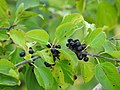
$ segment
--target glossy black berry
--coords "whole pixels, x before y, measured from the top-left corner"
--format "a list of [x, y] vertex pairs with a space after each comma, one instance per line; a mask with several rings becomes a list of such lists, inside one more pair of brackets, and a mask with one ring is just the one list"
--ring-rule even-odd
[[69, 43], [67, 43], [66, 46], [69, 47]]
[[86, 44], [83, 44], [81, 45], [83, 50], [86, 48]]
[[83, 50], [82, 46], [78, 46], [77, 49], [77, 51], [82, 51]]
[[23, 50], [19, 55], [21, 56], [19, 57], [24, 57], [25, 56], [25, 52]]
[[59, 45], [55, 45], [55, 48], [59, 48], [60, 50], [61, 46]]
[[73, 79], [76, 80], [77, 78], [76, 74], [75, 76], [74, 74]]
[[90, 59], [88, 57], [84, 57], [84, 59], [82, 59], [86, 62]]
[[32, 54], [35, 52], [33, 50], [30, 46], [29, 51], [29, 53]]
[[83, 59], [83, 55], [82, 54], [78, 56], [78, 59], [81, 60]]
[[49, 44], [45, 46], [49, 47], [47, 48], [51, 48], [51, 45]]
[[80, 46], [82, 44], [78, 41], [74, 43], [77, 45], [75, 46]]
[[72, 41], [71, 41], [68, 43], [72, 46], [74, 46], [76, 44]]
[[83, 51], [82, 54], [85, 58], [87, 55], [87, 51]]
[[44, 62], [45, 66], [47, 67], [51, 67], [51, 64], [50, 64], [46, 62]]
[[71, 39], [68, 39], [69, 44], [70, 42], [74, 40], [70, 38]]
[[51, 50], [52, 53], [55, 53], [56, 51], [55, 47], [54, 49], [53, 47]]
[[79, 39], [75, 39], [77, 40], [74, 40], [74, 42], [79, 42]]

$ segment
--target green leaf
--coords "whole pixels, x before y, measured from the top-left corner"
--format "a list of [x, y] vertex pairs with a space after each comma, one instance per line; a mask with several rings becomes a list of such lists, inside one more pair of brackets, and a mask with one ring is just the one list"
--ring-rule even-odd
[[9, 19], [7, 18], [8, 16], [8, 12], [7, 14], [8, 8], [8, 6], [6, 0], [0, 0], [0, 18], [5, 19]]
[[82, 13], [84, 12], [86, 3], [86, 0], [76, 0], [76, 6], [78, 10]]
[[12, 90], [14, 89], [10, 87], [6, 87], [1, 90]]
[[115, 4], [117, 7], [117, 9], [120, 17], [120, 0], [114, 0]]
[[41, 88], [37, 81], [33, 71], [33, 67], [29, 67], [26, 73], [26, 81], [27, 89], [30, 90], [44, 90], [42, 87]]
[[17, 70], [14, 70], [17, 68], [14, 66], [15, 65], [10, 62], [11, 61], [5, 60], [0, 60], [0, 85], [4, 85], [11, 86], [20, 85], [19, 74]]
[[[48, 0], [49, 5], [52, 7], [58, 8], [61, 9], [65, 8], [66, 3], [67, 5], [67, 0]], [[63, 5], [63, 3], [64, 3], [64, 4]]]
[[27, 19], [34, 16], [38, 16], [38, 14], [33, 12], [27, 11], [23, 11], [23, 12], [18, 19], [20, 20], [18, 21], [21, 21], [25, 19]]
[[102, 33], [102, 29], [100, 28], [95, 29], [92, 33], [91, 31], [90, 35], [88, 35], [88, 37], [86, 39], [86, 44], [91, 47], [94, 48], [96, 48], [102, 46], [105, 41], [106, 37], [106, 35], [103, 31]]
[[73, 85], [74, 81], [73, 80], [74, 72], [73, 68], [69, 62], [68, 60], [63, 60], [59, 62], [64, 75], [64, 80], [65, 82], [70, 84]]
[[12, 64], [10, 61], [6, 60], [0, 60], [0, 73], [14, 78], [17, 79], [19, 79], [19, 73], [15, 70], [13, 70], [17, 68], [13, 65], [15, 64]]
[[73, 35], [73, 33], [79, 29], [81, 29], [84, 25], [84, 21], [83, 17], [79, 14], [77, 13], [73, 13], [75, 14], [69, 14], [64, 17], [62, 21], [61, 25], [59, 25], [56, 29], [55, 36], [57, 39], [57, 41], [58, 39], [60, 43], [61, 41], [66, 39], [72, 35]]
[[96, 77], [101, 84], [104, 88], [106, 90], [119, 90], [120, 88], [120, 76], [118, 72], [117, 71], [116, 67], [112, 64], [108, 62], [104, 62], [106, 63], [98, 64], [96, 67], [95, 73]]
[[14, 78], [0, 73], [0, 85], [11, 86], [20, 85], [20, 81], [19, 80]]
[[36, 78], [40, 86], [42, 86], [42, 87], [46, 89], [44, 90], [51, 90], [52, 88], [52, 87], [54, 80], [51, 72], [50, 69], [49, 69], [45, 67], [39, 67], [35, 66], [34, 71]]
[[88, 82], [93, 78], [94, 74], [94, 69], [95, 65], [93, 63], [89, 62], [83, 62], [81, 66], [81, 72], [84, 82]]
[[17, 8], [21, 3], [24, 3], [24, 9], [27, 9], [32, 8], [38, 6], [40, 1], [38, 0], [18, 0], [16, 6], [17, 4]]
[[97, 9], [96, 22], [96, 23], [98, 27], [102, 27], [106, 25], [107, 26], [109, 26], [109, 28], [113, 28], [117, 23], [118, 15], [116, 10], [113, 5], [112, 5], [108, 2], [100, 2]]
[[9, 34], [11, 39], [12, 39], [14, 43], [18, 45], [24, 49], [25, 49], [26, 45], [25, 41], [26, 43], [25, 38], [25, 34], [22, 30], [18, 30], [12, 29], [14, 30], [11, 30], [7, 33]]
[[84, 19], [83, 16], [78, 13], [72, 13], [74, 14], [69, 14], [63, 17], [62, 23], [60, 24], [69, 23], [70, 22], [76, 25], [83, 24], [84, 23]]
[[28, 31], [25, 36], [26, 38], [31, 40], [34, 41], [35, 41], [41, 44], [42, 43], [43, 44], [47, 44], [49, 39], [49, 36], [45, 30], [37, 29], [29, 31]]
[[[57, 90], [61, 89], [64, 90], [71, 84], [65, 82], [64, 74], [59, 63], [56, 63], [55, 66], [54, 66], [52, 71], [51, 71], [53, 76], [55, 79], [59, 87], [59, 89]], [[62, 88], [60, 88], [60, 87], [61, 87]]]
[[105, 50], [105, 52], [110, 51], [115, 51], [116, 49], [115, 45], [110, 41], [108, 40], [106, 40], [103, 46]]
[[107, 51], [109, 52], [104, 52], [110, 55], [115, 58], [120, 59], [120, 51]]
[[2, 40], [8, 40], [9, 36], [8, 38], [8, 35], [7, 35], [5, 30], [1, 30], [3, 31], [0, 31], [0, 40], [4, 41]]
[[17, 9], [15, 15], [16, 13], [16, 17], [19, 17], [24, 11], [24, 3], [21, 3]]
[[58, 50], [60, 51], [60, 60], [68, 60], [71, 64], [72, 66], [73, 64], [73, 68], [74, 67], [78, 65], [78, 59], [76, 55], [73, 51], [67, 49]]
[[40, 57], [41, 56], [42, 59], [51, 64], [54, 64], [53, 57], [51, 52], [50, 49], [43, 49], [45, 50], [37, 51], [37, 53]]
[[69, 22], [69, 23], [62, 24], [58, 26], [55, 33], [55, 38], [56, 36], [57, 40], [61, 41], [69, 37], [77, 30], [77, 26], [75, 26], [75, 24]]

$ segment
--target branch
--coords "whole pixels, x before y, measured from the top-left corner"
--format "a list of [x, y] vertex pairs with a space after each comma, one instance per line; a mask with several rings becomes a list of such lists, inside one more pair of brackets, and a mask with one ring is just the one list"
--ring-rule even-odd
[[111, 58], [103, 56], [102, 56], [95, 54], [86, 54], [93, 57], [102, 58], [113, 61], [118, 62], [120, 62], [120, 60], [118, 59]]
[[108, 40], [120, 40], [120, 38], [111, 38]]
[[34, 61], [39, 58], [41, 57], [39, 56], [35, 56], [31, 59], [33, 60], [25, 60], [14, 65], [17, 67], [24, 64], [28, 63], [32, 63], [32, 61]]
[[1, 27], [0, 30], [8, 30], [8, 31], [15, 27], [17, 25], [12, 25], [9, 27]]

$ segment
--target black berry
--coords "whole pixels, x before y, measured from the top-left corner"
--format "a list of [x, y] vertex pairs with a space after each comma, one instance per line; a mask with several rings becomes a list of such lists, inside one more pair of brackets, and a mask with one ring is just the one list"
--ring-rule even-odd
[[81, 60], [83, 59], [83, 55], [82, 54], [78, 56], [78, 59]]
[[66, 46], [69, 47], [69, 43], [67, 43]]
[[77, 51], [82, 51], [82, 49], [83, 51], [82, 46], [78, 46], [77, 49]]
[[23, 50], [19, 55], [21, 56], [19, 57], [24, 57], [25, 56], [25, 52]]
[[83, 51], [82, 54], [85, 58], [87, 55], [87, 51]]
[[71, 41], [68, 43], [72, 46], [74, 46], [76, 44], [72, 41]]
[[75, 76], [74, 74], [73, 79], [76, 80], [77, 78], [76, 74]]
[[49, 44], [45, 46], [49, 47], [47, 48], [51, 48], [51, 45]]
[[33, 50], [30, 46], [29, 51], [29, 53], [32, 54], [35, 52]]
[[51, 64], [50, 64], [46, 62], [44, 62], [45, 66], [47, 67], [51, 67]]
[[61, 46], [59, 45], [55, 45], [55, 48], [59, 48], [60, 50]]
[[78, 41], [74, 43], [77, 45], [75, 46], [80, 46], [82, 44]]
[[70, 38], [71, 39], [68, 39], [69, 44], [70, 42], [74, 40]]
[[86, 62], [90, 59], [88, 57], [84, 57], [84, 59], [82, 59]]
[[55, 53], [56, 51], [55, 47], [54, 49], [53, 47], [51, 50], [52, 53]]
[[83, 44], [81, 45], [83, 50], [86, 48], [86, 44]]

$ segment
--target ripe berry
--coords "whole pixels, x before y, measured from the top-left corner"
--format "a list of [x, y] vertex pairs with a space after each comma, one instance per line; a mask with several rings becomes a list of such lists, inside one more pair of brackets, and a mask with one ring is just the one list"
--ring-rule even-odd
[[55, 45], [55, 48], [59, 48], [60, 50], [61, 46], [59, 45]]
[[76, 44], [72, 41], [69, 42], [71, 46], [74, 46]]
[[83, 44], [81, 45], [83, 50], [86, 48], [86, 44]]
[[73, 39], [68, 39], [69, 44], [72, 40], [73, 42]]
[[82, 51], [82, 49], [83, 51], [82, 46], [78, 46], [77, 49], [77, 51]]
[[82, 54], [85, 58], [87, 55], [87, 51], [83, 51]]
[[69, 43], [67, 43], [66, 46], [69, 47]]
[[86, 62], [90, 59], [88, 57], [84, 57], [84, 61]]
[[33, 50], [30, 46], [29, 51], [29, 53], [32, 54], [35, 52]]
[[24, 57], [25, 56], [25, 52], [23, 50], [19, 55], [21, 56], [19, 57]]
[[51, 45], [49, 44], [45, 46], [49, 47], [47, 48], [51, 48]]
[[51, 67], [51, 64], [50, 64], [46, 62], [44, 62], [45, 66], [47, 67]]
[[83, 58], [82, 54], [78, 56], [78, 59], [80, 60], [84, 59]]
[[51, 49], [52, 54], [56, 52], [56, 49], [54, 48]]
[[75, 46], [80, 46], [82, 44], [78, 41], [74, 43], [77, 45]]
[[79, 42], [79, 39], [75, 39], [77, 40], [74, 40], [74, 42]]
[[75, 76], [74, 74], [73, 79], [76, 80], [77, 78], [76, 74]]

